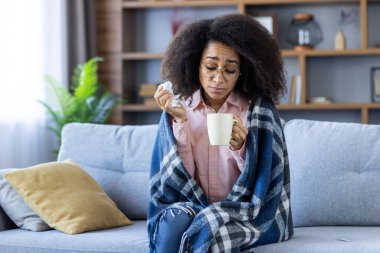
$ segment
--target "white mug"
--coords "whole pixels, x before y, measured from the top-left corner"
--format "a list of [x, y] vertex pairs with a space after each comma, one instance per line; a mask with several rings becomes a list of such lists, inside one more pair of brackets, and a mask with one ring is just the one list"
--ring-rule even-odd
[[225, 113], [209, 113], [211, 114], [207, 114], [207, 124], [208, 134], [209, 140], [211, 145], [229, 145], [232, 133], [233, 123], [233, 114]]

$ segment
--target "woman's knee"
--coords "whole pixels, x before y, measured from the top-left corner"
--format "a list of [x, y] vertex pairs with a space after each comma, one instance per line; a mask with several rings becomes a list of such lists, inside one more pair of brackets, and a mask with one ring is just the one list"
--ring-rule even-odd
[[164, 210], [163, 212], [158, 225], [157, 233], [155, 243], [155, 251], [153, 252], [159, 253], [163, 252], [167, 253], [174, 252], [178, 252], [180, 245], [181, 239], [183, 234], [191, 224], [193, 219], [195, 215], [192, 210], [185, 207], [183, 208], [172, 207]]

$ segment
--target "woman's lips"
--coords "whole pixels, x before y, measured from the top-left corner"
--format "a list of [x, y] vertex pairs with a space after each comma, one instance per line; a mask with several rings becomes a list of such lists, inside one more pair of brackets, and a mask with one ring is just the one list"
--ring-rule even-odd
[[217, 94], [220, 94], [224, 92], [225, 90], [225, 88], [221, 88], [213, 87], [210, 86], [208, 87], [210, 92]]

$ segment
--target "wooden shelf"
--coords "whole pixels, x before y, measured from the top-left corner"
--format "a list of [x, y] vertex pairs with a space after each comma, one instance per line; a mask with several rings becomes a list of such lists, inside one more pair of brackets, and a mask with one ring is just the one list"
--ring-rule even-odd
[[[283, 57], [301, 57], [299, 56], [311, 57], [342, 56], [357, 56], [364, 55], [362, 56], [371, 55], [380, 55], [380, 49], [376, 48], [370, 48], [368, 49], [357, 49], [335, 50], [311, 50], [305, 51], [285, 50], [281, 50]], [[126, 52], [128, 53], [123, 53], [122, 58], [124, 60], [146, 60], [163, 59], [163, 53], [156, 53], [134, 52]]]
[[276, 107], [280, 110], [352, 110], [371, 109], [380, 109], [380, 102], [379, 104], [373, 103], [331, 103], [323, 104], [311, 103], [308, 103], [304, 104], [297, 105], [293, 104], [281, 104]]
[[[279, 22], [287, 22], [294, 11], [308, 10], [315, 7], [320, 12], [336, 6], [349, 7], [358, 10], [359, 20], [354, 35], [359, 37], [355, 43], [356, 49], [334, 50], [333, 43], [323, 45], [324, 49], [317, 49], [305, 51], [297, 51], [290, 49], [281, 50], [282, 57], [289, 58], [289, 73], [299, 75], [301, 86], [300, 105], [288, 104], [278, 104], [278, 109], [284, 111], [292, 111], [301, 115], [305, 114], [309, 111], [328, 110], [335, 111], [336, 116], [345, 110], [350, 111], [356, 117], [359, 110], [362, 123], [368, 123], [368, 120], [374, 121], [370, 110], [380, 110], [380, 103], [346, 103], [312, 104], [306, 102], [311, 85], [317, 85], [319, 81], [314, 79], [316, 74], [311, 72], [314, 65], [328, 63], [330, 59], [339, 62], [346, 61], [345, 57], [358, 58], [353, 60], [355, 64], [361, 65], [359, 61], [363, 60], [372, 67], [380, 56], [380, 48], [367, 48], [375, 44], [374, 40], [379, 33], [374, 34], [369, 42], [369, 34], [374, 32], [375, 27], [374, 12], [368, 10], [370, 2], [380, 4], [380, 0], [165, 0], [97, 0], [97, 30], [99, 54], [107, 60], [107, 64], [103, 64], [100, 69], [100, 81], [110, 87], [111, 90], [134, 101], [138, 96], [136, 92], [142, 82], [153, 82], [157, 75], [157, 64], [163, 59], [164, 53], [153, 51], [163, 49], [163, 45], [152, 47], [153, 52], [144, 52], [143, 50], [150, 47], [136, 46], [140, 42], [135, 38], [144, 39], [141, 35], [147, 32], [159, 40], [171, 40], [169, 31], [167, 26], [162, 38], [150, 30], [150, 22], [157, 22], [150, 17], [156, 17], [157, 13], [173, 13], [178, 9], [183, 8], [192, 13], [192, 8], [204, 11], [206, 16], [213, 16], [213, 10], [221, 6], [223, 11], [245, 14], [252, 11], [263, 12], [278, 12]], [[133, 117], [126, 117], [122, 114], [127, 112], [137, 116], [141, 112], [161, 112], [160, 108], [156, 106], [146, 106], [142, 104], [126, 104], [118, 107], [116, 120], [112, 123], [122, 124], [127, 121], [134, 123]], [[363, 89], [369, 89], [368, 70], [358, 70], [361, 73], [367, 71], [365, 80], [356, 85], [364, 85]], [[156, 21], [165, 24], [170, 21], [170, 16]], [[335, 34], [330, 32], [326, 39], [333, 42]], [[136, 123], [142, 119], [146, 116], [136, 117]], [[326, 61], [319, 63], [318, 58], [326, 59]], [[329, 17], [330, 21], [336, 21], [336, 17]], [[332, 80], [330, 85], [338, 85]], [[161, 29], [157, 26], [151, 29]], [[345, 100], [339, 97], [340, 102]], [[288, 114], [293, 117], [293, 112]], [[142, 51], [133, 51], [137, 49]], [[326, 82], [330, 80], [322, 80]]]
[[[307, 104], [296, 105], [294, 104], [282, 104], [275, 106], [280, 110], [351, 110], [372, 109], [380, 109], [380, 103], [340, 103], [318, 104], [313, 104], [309, 103]], [[146, 106], [143, 104], [126, 104], [122, 106], [122, 110], [126, 112], [141, 112], [160, 111], [161, 109], [157, 106]]]
[[[277, 105], [278, 111], [289, 111], [294, 110], [292, 111], [302, 110], [307, 111], [328, 110], [328, 111], [335, 110], [360, 110], [361, 116], [361, 123], [365, 124], [369, 124], [369, 110], [373, 109], [380, 110], [380, 103], [332, 103], [328, 104], [303, 104], [299, 105], [289, 104], [283, 104]], [[143, 104], [124, 104], [121, 110], [124, 112], [130, 112], [134, 113], [138, 112], [142, 113], [147, 112], [159, 112], [162, 110], [157, 106], [146, 106]]]
[[126, 104], [122, 106], [122, 110], [125, 112], [151, 112], [160, 111], [161, 109], [157, 106], [146, 106], [143, 104]]
[[337, 3], [341, 4], [354, 3], [360, 3], [360, 0], [285, 0], [287, 1], [281, 0], [241, 0], [243, 1], [238, 1], [243, 3], [246, 5], [279, 5], [298, 4], [332, 4]]
[[310, 103], [306, 104], [302, 104], [298, 105], [290, 104], [283, 104], [277, 105], [278, 110], [281, 111], [289, 111], [294, 110], [292, 111], [303, 110], [307, 111], [326, 110], [360, 110], [361, 118], [361, 123], [366, 124], [370, 123], [369, 122], [369, 110], [373, 109], [378, 110], [380, 110], [380, 103], [340, 103], [318, 104], [313, 104]]
[[209, 7], [216, 6], [235, 6], [241, 2], [243, 1], [220, 0], [216, 0], [212, 1], [213, 0], [200, 1], [202, 0], [194, 1], [186, 1], [182, 0], [178, 1], [171, 1], [167, 0], [169, 1], [123, 1], [123, 8], [128, 9], [149, 8], [182, 7], [206, 7], [211, 6]]
[[380, 55], [380, 49], [376, 48], [369, 48], [367, 49], [356, 49], [334, 50], [307, 50], [303, 51], [287, 50], [282, 50], [282, 55], [285, 57], [296, 57], [300, 56], [311, 57], [315, 57], [336, 56], [357, 56], [364, 55], [362, 56], [369, 55]]
[[123, 53], [122, 58], [124, 60], [145, 60], [158, 59], [162, 59], [163, 55], [163, 53], [154, 53], [136, 52], [129, 52], [127, 53]]
[[354, 3], [360, 3], [360, 0], [285, 0], [287, 1], [281, 0], [204, 0], [206, 1], [198, 0], [185, 0], [169, 1], [171, 0], [163, 1], [138, 1], [134, 0], [132, 1], [124, 0], [122, 6], [126, 9], [151, 8], [184, 7], [188, 7], [227, 6], [252, 5], [277, 5], [300, 4], [332, 4], [337, 3], [341, 4]]
[[157, 106], [147, 106], [143, 104], [126, 104], [122, 106], [122, 110], [125, 112], [157, 112], [162, 110]]

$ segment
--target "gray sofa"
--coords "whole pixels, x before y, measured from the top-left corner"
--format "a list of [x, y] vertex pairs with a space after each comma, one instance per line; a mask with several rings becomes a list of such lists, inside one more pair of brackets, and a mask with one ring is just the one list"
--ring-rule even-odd
[[[286, 122], [285, 133], [289, 155], [291, 175], [291, 195], [293, 218], [295, 229], [293, 238], [286, 242], [258, 247], [255, 252], [297, 253], [354, 252], [380, 252], [380, 126], [348, 123], [339, 123], [297, 120]], [[73, 123], [66, 126], [63, 131], [63, 139], [58, 160], [73, 159], [92, 175], [126, 215], [134, 221], [133, 225], [129, 226], [70, 235], [53, 230], [42, 232], [31, 232], [15, 228], [1, 209], [0, 211], [0, 253], [42, 253], [126, 252], [149, 252], [146, 228], [146, 216], [149, 197], [148, 183], [149, 179], [149, 168], [152, 145], [155, 138], [157, 126], [124, 126], [98, 125]]]

